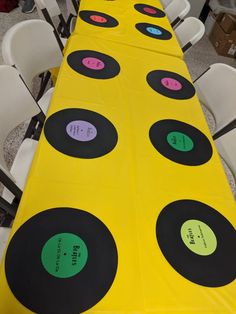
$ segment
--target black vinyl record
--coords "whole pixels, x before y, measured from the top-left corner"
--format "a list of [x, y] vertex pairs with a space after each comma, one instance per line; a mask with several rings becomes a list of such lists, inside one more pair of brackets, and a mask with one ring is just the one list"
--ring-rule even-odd
[[195, 89], [193, 85], [187, 79], [180, 75], [174, 72], [167, 71], [161, 70], [154, 70], [147, 75], [147, 81], [150, 87], [157, 92], [167, 97], [176, 99], [180, 100], [192, 98], [195, 94]]
[[152, 144], [158, 152], [167, 158], [177, 163], [190, 166], [195, 166], [203, 164], [207, 162], [211, 159], [213, 151], [211, 144], [207, 137], [200, 131], [196, 128], [190, 125], [180, 121], [176, 120], [169, 120], [161, 120], [153, 124], [149, 132], [149, 136]]
[[112, 78], [118, 75], [120, 71], [120, 67], [117, 61], [112, 57], [102, 53], [96, 51], [88, 50], [80, 50], [72, 52], [68, 55], [67, 60], [68, 63], [71, 68], [78, 73], [91, 78], [100, 79], [107, 79]]
[[163, 28], [159, 26], [153, 24], [147, 23], [137, 23], [135, 26], [137, 30], [138, 30], [143, 34], [150, 37], [160, 40], [168, 40], [172, 38], [172, 34], [170, 32]]
[[47, 141], [56, 149], [62, 153], [73, 157], [84, 158], [95, 158], [103, 156], [113, 150], [117, 143], [118, 139], [117, 131], [111, 122], [103, 116], [98, 113], [89, 110], [74, 108], [69, 109], [65, 109], [57, 112], [50, 116], [45, 122], [44, 131]]
[[166, 206], [159, 215], [156, 226], [156, 234], [158, 243], [163, 254], [172, 267], [185, 278], [199, 285], [210, 287], [218, 287], [226, 285], [232, 282], [236, 277], [236, 233], [234, 228], [226, 218], [213, 208], [203, 203], [193, 200], [178, 200]]
[[165, 17], [165, 13], [161, 10], [153, 6], [145, 4], [135, 4], [134, 7], [137, 11], [143, 14], [153, 17], [161, 18]]
[[32, 217], [19, 228], [11, 240], [6, 254], [5, 269], [7, 281], [12, 292], [18, 301], [22, 303], [25, 307], [38, 314], [77, 314], [85, 311], [97, 304], [108, 292], [114, 280], [117, 270], [118, 258], [116, 244], [108, 228], [95, 216], [85, 211], [71, 208], [54, 208], [42, 212]]
[[101, 27], [110, 28], [115, 27], [119, 24], [117, 20], [111, 16], [101, 12], [95, 11], [85, 10], [83, 10], [79, 12], [79, 15], [82, 20], [90, 24]]

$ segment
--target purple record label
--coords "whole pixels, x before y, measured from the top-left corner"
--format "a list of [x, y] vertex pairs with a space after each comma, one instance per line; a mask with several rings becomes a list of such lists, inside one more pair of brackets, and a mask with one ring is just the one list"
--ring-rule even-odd
[[66, 127], [66, 131], [69, 136], [74, 139], [78, 141], [87, 142], [93, 140], [97, 135], [97, 130], [94, 125], [86, 121], [81, 120], [77, 120], [69, 123]]

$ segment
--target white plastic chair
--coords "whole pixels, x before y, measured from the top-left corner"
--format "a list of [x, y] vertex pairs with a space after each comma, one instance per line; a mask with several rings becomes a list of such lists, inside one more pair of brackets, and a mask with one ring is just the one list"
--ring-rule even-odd
[[215, 122], [215, 127], [214, 134], [216, 134], [236, 119], [236, 69], [228, 65], [220, 63], [212, 64], [209, 69], [194, 82], [194, 83], [200, 102], [210, 111], [214, 118]]
[[[40, 20], [27, 20], [16, 24], [7, 31], [3, 38], [2, 45], [2, 54], [4, 62], [9, 65], [15, 66], [21, 74], [26, 84], [32, 92], [32, 82], [34, 77], [49, 70], [49, 69], [59, 67], [62, 61], [63, 56], [55, 37], [53, 27], [47, 22]], [[38, 103], [44, 113], [47, 112], [53, 90], [51, 87], [38, 101]]]
[[173, 1], [171, 0], [161, 0], [161, 1], [163, 8], [165, 8]]
[[205, 32], [205, 27], [203, 23], [198, 19], [194, 17], [187, 17], [181, 24], [176, 27], [175, 32], [176, 36], [183, 51], [184, 52], [186, 51], [200, 40], [203, 36]]
[[67, 12], [68, 18], [71, 13], [73, 16], [77, 16], [79, 8], [80, 1], [74, 0], [66, 0], [67, 8]]
[[179, 22], [185, 18], [185, 17], [189, 12], [191, 7], [190, 3], [186, 0], [172, 0], [170, 4], [165, 8], [166, 15], [167, 15], [172, 26], [173, 27], [179, 23]]
[[[66, 21], [62, 13], [56, 0], [35, 0], [36, 7], [40, 18], [45, 20], [53, 26], [55, 30], [58, 34], [62, 43], [64, 47], [65, 46], [67, 39], [70, 35], [73, 30], [73, 24], [74, 26], [73, 20], [76, 19], [71, 16], [69, 16], [68, 24]], [[53, 18], [57, 18], [59, 20], [61, 28], [59, 27], [56, 28], [54, 23], [53, 22]], [[59, 33], [63, 33], [66, 38], [61, 37]]]
[[10, 230], [10, 228], [0, 227], [0, 264], [1, 262], [6, 249], [6, 247], [8, 240], [11, 228]]
[[[0, 104], [1, 102], [0, 111], [0, 171], [1, 175], [0, 180], [4, 185], [5, 176], [13, 181], [13, 186], [19, 187], [17, 189], [23, 190], [28, 173], [38, 142], [30, 138], [25, 138], [22, 143], [17, 153], [10, 171], [8, 169], [4, 157], [4, 153], [3, 146], [8, 134], [17, 126], [23, 122], [29, 120], [34, 116], [38, 115], [41, 111], [39, 107], [21, 78], [19, 72], [14, 68], [3, 64], [0, 68]], [[8, 189], [4, 188], [2, 195], [3, 199], [10, 203], [14, 200], [14, 196]]]
[[231, 172], [236, 182], [236, 129], [233, 129], [217, 139], [215, 142], [218, 152], [227, 165]]

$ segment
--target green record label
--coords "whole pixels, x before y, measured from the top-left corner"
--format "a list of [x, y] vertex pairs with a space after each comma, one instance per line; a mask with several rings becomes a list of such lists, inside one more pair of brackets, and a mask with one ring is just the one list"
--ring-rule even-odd
[[194, 147], [194, 144], [191, 138], [187, 135], [181, 132], [173, 131], [175, 132], [170, 132], [167, 136], [167, 141], [170, 146], [176, 150], [183, 152], [187, 152], [191, 151]]
[[87, 262], [88, 256], [88, 250], [86, 245], [84, 241], [78, 236], [74, 234], [70, 233], [61, 233], [55, 235], [48, 240], [44, 245], [41, 254], [41, 260], [44, 267], [47, 272], [53, 276], [59, 278], [68, 278], [73, 276], [79, 273], [83, 269]]
[[199, 255], [206, 256], [207, 256], [211, 254], [216, 250], [217, 246], [217, 240], [215, 235], [211, 228], [208, 225], [201, 221], [197, 220], [188, 220], [182, 225], [181, 230], [181, 236], [184, 243], [191, 251]]

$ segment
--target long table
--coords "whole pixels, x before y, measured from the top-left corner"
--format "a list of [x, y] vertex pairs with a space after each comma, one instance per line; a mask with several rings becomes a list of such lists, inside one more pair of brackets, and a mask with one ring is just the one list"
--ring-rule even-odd
[[217, 314], [230, 314], [235, 312], [236, 302], [235, 264], [236, 260], [235, 203], [184, 61], [179, 58], [83, 34], [75, 33], [69, 40], [51, 104], [11, 234], [8, 249], [0, 270], [0, 314], [41, 313], [45, 314], [112, 313], [123, 313], [194, 314], [198, 313]]

